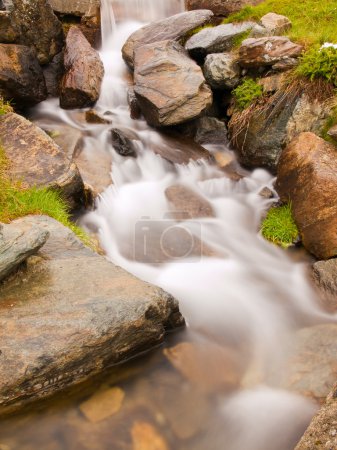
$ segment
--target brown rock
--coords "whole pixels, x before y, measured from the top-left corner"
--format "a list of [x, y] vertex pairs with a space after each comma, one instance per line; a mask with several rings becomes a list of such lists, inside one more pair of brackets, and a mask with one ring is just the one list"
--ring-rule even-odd
[[175, 212], [183, 212], [187, 214], [191, 218], [214, 217], [214, 212], [212, 207], [210, 203], [204, 198], [192, 190], [185, 186], [181, 185], [174, 185], [167, 188], [165, 192], [166, 197], [173, 206]]
[[313, 278], [316, 284], [319, 289], [323, 303], [330, 311], [335, 312], [337, 311], [337, 259], [334, 258], [327, 261], [319, 261], [313, 264]]
[[126, 128], [113, 128], [111, 131], [112, 145], [117, 153], [123, 156], [130, 156], [135, 157], [137, 154], [137, 149], [134, 141], [139, 141], [138, 135], [131, 130]]
[[214, 14], [220, 16], [227, 16], [235, 12], [239, 11], [246, 6], [251, 5], [256, 5], [262, 2], [264, 0], [185, 0], [186, 10], [205, 9], [212, 10]]
[[130, 68], [133, 68], [134, 62], [134, 53], [136, 49], [145, 45], [161, 41], [172, 40], [178, 41], [188, 34], [189, 32], [202, 25], [210, 21], [213, 15], [212, 11], [202, 10], [182, 13], [150, 24], [138, 30], [130, 36], [124, 45], [122, 51], [123, 57], [125, 61]]
[[251, 38], [244, 40], [240, 48], [238, 63], [245, 68], [252, 68], [264, 66], [272, 66], [286, 59], [300, 56], [303, 50], [303, 47], [290, 41], [287, 37], [273, 36], [274, 37]]
[[163, 437], [159, 433], [154, 426], [146, 422], [135, 422], [132, 428], [131, 432], [133, 445], [132, 450], [168, 450], [169, 448]]
[[87, 15], [89, 11], [93, 8], [100, 6], [100, 0], [49, 0], [49, 2], [54, 11], [63, 14], [77, 16], [83, 16]]
[[337, 161], [335, 147], [312, 133], [302, 133], [294, 139], [282, 153], [278, 166], [278, 176], [276, 184], [276, 189], [282, 201], [291, 201], [294, 217], [302, 237], [304, 246], [319, 259], [327, 259], [337, 255]]
[[106, 419], [117, 413], [121, 408], [125, 396], [125, 392], [121, 388], [117, 387], [101, 390], [97, 392], [87, 400], [85, 402], [81, 403], [79, 407], [81, 411], [88, 420], [93, 423], [96, 423]]
[[[177, 43], [173, 41], [164, 41], [143, 46], [135, 51], [135, 92], [141, 109], [148, 123], [154, 126], [165, 126], [174, 125], [185, 122], [199, 116], [212, 102], [212, 92], [206, 84], [201, 68], [193, 61], [189, 59], [183, 48]], [[166, 70], [160, 70], [164, 64]]]
[[1, 11], [0, 9], [0, 43], [13, 43], [16, 41], [18, 37], [18, 33], [16, 31], [13, 27], [11, 21], [10, 13], [7, 11]]
[[87, 123], [94, 124], [110, 124], [111, 122], [111, 121], [107, 119], [100, 116], [95, 110], [92, 109], [85, 112], [85, 119]]
[[329, 129], [327, 133], [329, 136], [336, 140], [337, 138], [337, 125], [335, 125]]
[[134, 277], [84, 246], [71, 231], [52, 219], [42, 216], [30, 216], [31, 223], [42, 227], [50, 232], [50, 237], [40, 252], [40, 262], [34, 265], [28, 265], [27, 269], [5, 283], [0, 292], [0, 337], [1, 341], [0, 388], [0, 415], [28, 402], [42, 398], [79, 383], [115, 364], [120, 363], [157, 345], [163, 341], [166, 331], [183, 325], [183, 319], [179, 312], [177, 301], [164, 291]]
[[52, 97], [58, 97], [60, 92], [60, 84], [62, 77], [64, 73], [64, 54], [62, 51], [53, 58], [53, 59], [43, 70], [43, 72], [46, 84], [48, 95]]
[[10, 44], [0, 44], [0, 96], [7, 100], [12, 100], [21, 107], [33, 105], [47, 99], [47, 90], [42, 70], [37, 60], [35, 50], [25, 46]]
[[239, 364], [235, 353], [228, 349], [219, 346], [215, 344], [202, 344], [182, 343], [172, 348], [165, 349], [164, 353], [171, 363], [184, 377], [203, 391], [210, 392], [217, 392], [221, 390], [233, 389], [239, 385], [243, 371]]
[[260, 21], [262, 26], [266, 28], [269, 32], [275, 35], [277, 34], [281, 34], [287, 30], [291, 28], [292, 25], [290, 20], [285, 16], [277, 14], [276, 14], [272, 12], [263, 16]]
[[66, 42], [66, 47], [64, 57], [64, 64], [66, 72], [61, 82], [60, 97], [60, 103], [61, 107], [66, 109], [90, 107], [98, 100], [104, 73], [104, 67], [98, 53], [94, 50], [81, 32], [77, 27], [71, 27], [67, 35]]
[[20, 116], [14, 113], [9, 113], [2, 117], [0, 124], [0, 139], [4, 148], [6, 155], [10, 162], [9, 170], [9, 174], [12, 179], [22, 182], [24, 187], [30, 187], [37, 186], [54, 188], [61, 191], [65, 199], [73, 206], [82, 199], [83, 191], [83, 182], [76, 165], [70, 160], [62, 149], [43, 131], [32, 123]]

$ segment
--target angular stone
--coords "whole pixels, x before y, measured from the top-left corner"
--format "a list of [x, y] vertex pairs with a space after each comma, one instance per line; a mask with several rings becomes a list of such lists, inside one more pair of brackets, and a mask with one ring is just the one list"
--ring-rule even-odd
[[91, 9], [96, 7], [100, 7], [100, 0], [49, 0], [49, 2], [54, 11], [61, 14], [71, 15], [78, 16], [83, 16], [87, 14]]
[[196, 120], [196, 132], [194, 138], [195, 142], [201, 145], [206, 144], [220, 145], [224, 145], [228, 143], [228, 139], [227, 135], [228, 133], [226, 125], [224, 122], [214, 117], [205, 116], [200, 118]]
[[41, 64], [45, 64], [52, 60], [54, 56], [62, 50], [64, 42], [64, 35], [62, 25], [53, 12], [52, 8], [47, 0], [31, 0], [27, 1], [19, 0], [12, 0], [14, 8], [11, 14], [12, 25], [19, 35], [19, 43], [29, 46], [35, 47], [38, 59]]
[[115, 128], [111, 130], [112, 144], [116, 152], [123, 156], [136, 156], [137, 152], [136, 147], [133, 141], [139, 141], [139, 137], [132, 131], [125, 128], [121, 129], [122, 128]]
[[44, 100], [47, 98], [47, 90], [42, 70], [37, 60], [35, 50], [26, 46], [11, 44], [0, 44], [0, 96], [7, 100], [11, 100], [15, 103], [22, 107], [27, 106], [31, 106]]
[[92, 124], [99, 124], [104, 125], [112, 123], [110, 122], [112, 121], [105, 118], [104, 118], [100, 115], [93, 109], [92, 109], [85, 112], [85, 119], [87, 123]]
[[186, 49], [192, 57], [198, 60], [206, 57], [206, 55], [213, 53], [220, 53], [232, 50], [236, 39], [253, 28], [255, 24], [252, 22], [244, 22], [237, 24], [225, 24], [210, 28], [206, 28], [200, 31], [187, 40], [185, 47]]
[[[164, 41], [153, 44], [149, 44], [137, 49], [135, 53], [135, 92], [143, 114], [149, 124], [155, 126], [169, 126], [185, 122], [199, 116], [204, 110], [212, 104], [212, 93], [206, 83], [200, 67], [189, 58], [181, 45], [173, 41]], [[164, 64], [166, 70], [161, 70]]]
[[327, 306], [330, 311], [337, 312], [337, 259], [334, 258], [327, 261], [320, 261], [316, 262], [313, 266], [313, 278], [315, 282], [319, 289], [324, 305]]
[[64, 64], [63, 62], [64, 58], [64, 54], [65, 53], [61, 52], [56, 55], [53, 59], [43, 70], [43, 72], [46, 84], [48, 95], [52, 97], [58, 97], [60, 93], [60, 84], [62, 77], [64, 73]]
[[282, 201], [291, 201], [294, 218], [301, 234], [304, 246], [319, 259], [327, 259], [337, 256], [337, 205], [336, 201], [337, 195], [337, 160], [335, 147], [312, 133], [302, 133], [294, 139], [282, 153], [278, 166], [278, 175], [276, 185], [276, 189]]
[[63, 151], [46, 133], [29, 121], [13, 112], [1, 117], [0, 126], [0, 138], [7, 157], [10, 162], [8, 173], [12, 179], [22, 182], [23, 187], [31, 187], [35, 186], [46, 187], [50, 187], [59, 190], [72, 207], [81, 200], [83, 193], [83, 182], [77, 167], [67, 156]]
[[336, 384], [329, 394], [324, 405], [314, 418], [298, 444], [294, 450], [333, 450], [337, 448], [337, 423], [336, 419], [337, 415], [337, 386]]
[[117, 413], [121, 409], [125, 395], [125, 392], [121, 388], [117, 387], [113, 387], [108, 389], [100, 390], [91, 397], [84, 402], [80, 404], [79, 408], [86, 418], [92, 423], [96, 423], [106, 419]]
[[167, 293], [134, 277], [84, 246], [71, 231], [52, 219], [42, 216], [31, 216], [32, 223], [45, 228], [50, 234], [50, 238], [40, 252], [40, 261], [33, 265], [28, 265], [27, 269], [2, 287], [0, 294], [0, 337], [1, 341], [0, 388], [0, 414], [32, 401], [37, 400], [84, 381], [111, 366], [120, 363], [157, 345], [164, 340], [165, 332], [184, 324], [176, 301]]
[[274, 35], [281, 34], [290, 29], [292, 25], [291, 22], [286, 16], [277, 14], [270, 12], [272, 13], [268, 13], [262, 17], [260, 21], [262, 26], [266, 28], [269, 32], [273, 33]]
[[247, 68], [268, 67], [287, 59], [300, 56], [303, 50], [303, 47], [290, 41], [287, 37], [273, 36], [272, 37], [252, 38], [244, 40], [240, 48], [238, 62], [242, 67]]
[[154, 426], [149, 423], [145, 422], [135, 422], [132, 428], [131, 432], [133, 445], [132, 450], [170, 450], [165, 440], [159, 433]]
[[145, 46], [144, 45], [166, 40], [173, 40], [178, 41], [186, 36], [189, 32], [202, 25], [210, 21], [213, 15], [212, 11], [204, 10], [196, 11], [182, 13], [150, 24], [133, 33], [127, 40], [122, 49], [123, 58], [129, 67], [133, 69], [134, 63], [134, 53], [137, 48]]
[[271, 75], [260, 79], [258, 82], [263, 88], [263, 92], [266, 94], [273, 94], [282, 88], [283, 82], [284, 82], [284, 78], [283, 74], [274, 74], [276, 75]]
[[207, 55], [203, 68], [204, 75], [207, 82], [212, 88], [217, 89], [234, 89], [239, 84], [240, 80], [241, 71], [240, 67], [237, 63], [234, 56], [229, 53], [221, 53], [217, 54], [213, 54]]
[[104, 73], [104, 69], [103, 64], [97, 51], [93, 49], [80, 30], [76, 27], [71, 27], [67, 35], [65, 52], [64, 57], [65, 74], [62, 79], [60, 90], [60, 106], [65, 109], [82, 108], [91, 106], [98, 100]]
[[23, 218], [19, 224], [3, 225], [0, 229], [0, 282], [17, 268], [22, 263], [30, 256], [38, 252], [38, 251], [46, 242], [49, 236], [48, 231], [38, 226], [31, 225], [29, 222], [28, 226]]
[[128, 90], [127, 97], [128, 103], [130, 110], [130, 117], [135, 120], [136, 120], [140, 119], [141, 115], [141, 110], [139, 106], [138, 101], [133, 88], [129, 88]]
[[185, 0], [186, 9], [189, 10], [204, 9], [208, 9], [212, 11], [216, 15], [225, 17], [231, 14], [239, 11], [246, 6], [251, 5], [256, 5], [262, 2], [264, 0]]
[[281, 61], [278, 62], [272, 66], [272, 69], [276, 71], [285, 71], [290, 70], [297, 66], [299, 64], [299, 60], [296, 58], [286, 58]]

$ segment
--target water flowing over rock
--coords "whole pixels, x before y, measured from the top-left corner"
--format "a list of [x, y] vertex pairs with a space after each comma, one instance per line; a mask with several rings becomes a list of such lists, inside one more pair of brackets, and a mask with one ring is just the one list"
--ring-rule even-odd
[[[41, 227], [50, 233], [50, 237], [36, 258], [27, 264], [27, 268], [3, 286], [0, 295], [1, 322], [0, 411], [2, 413], [36, 399], [44, 397], [85, 380], [112, 365], [126, 360], [162, 342], [166, 331], [183, 325], [183, 319], [179, 311], [177, 301], [164, 291], [134, 277], [84, 246], [71, 231], [52, 219], [42, 216], [25, 218], [25, 223]], [[14, 223], [20, 224], [20, 219]]]
[[186, 36], [189, 32], [202, 25], [210, 21], [213, 15], [212, 11], [204, 10], [199, 11], [185, 12], [150, 24], [138, 30], [131, 35], [123, 46], [122, 51], [123, 58], [127, 65], [132, 69], [134, 65], [134, 53], [136, 49], [145, 45], [161, 41], [172, 40], [178, 41]]
[[5, 278], [30, 256], [38, 252], [38, 251], [46, 242], [49, 236], [49, 232], [41, 227], [29, 223], [28, 228], [24, 218], [20, 223], [8, 225], [0, 225], [0, 282]]
[[301, 133], [282, 153], [278, 166], [278, 175], [276, 187], [282, 201], [291, 201], [294, 218], [299, 228], [303, 241], [304, 246], [319, 259], [326, 259], [337, 256], [337, 206], [336, 202], [337, 194], [337, 163], [335, 147], [312, 133]]
[[135, 140], [139, 140], [138, 136], [130, 130], [115, 128], [111, 130], [112, 144], [114, 148], [120, 155], [125, 156], [136, 156], [136, 149], [135, 145], [133, 141]]
[[246, 6], [251, 5], [256, 5], [262, 2], [264, 0], [185, 0], [186, 7], [188, 10], [203, 9], [207, 9], [212, 10], [215, 15], [222, 16], [227, 16], [235, 12], [239, 11]]
[[316, 262], [313, 266], [313, 278], [320, 290], [324, 304], [329, 310], [336, 311], [337, 309], [337, 259], [334, 258], [327, 261], [320, 261]]
[[239, 84], [240, 80], [241, 70], [239, 66], [236, 61], [235, 57], [229, 53], [221, 53], [217, 54], [213, 54], [207, 55], [203, 69], [204, 74], [207, 82], [212, 88], [217, 89], [234, 89]]
[[66, 45], [64, 57], [64, 64], [66, 72], [61, 82], [60, 95], [60, 106], [65, 109], [82, 108], [91, 106], [98, 100], [104, 73], [104, 69], [103, 64], [97, 51], [93, 49], [80, 30], [76, 27], [71, 27], [66, 38]]
[[165, 126], [174, 125], [188, 121], [200, 115], [212, 102], [212, 93], [206, 83], [200, 67], [188, 57], [182, 46], [174, 41], [164, 41], [143, 46], [135, 51], [135, 91], [141, 110], [148, 123], [154, 126]]
[[303, 47], [290, 41], [287, 37], [275, 36], [270, 37], [252, 38], [244, 40], [240, 48], [238, 61], [241, 66], [245, 68], [252, 68], [268, 66], [272, 66], [284, 60], [300, 56], [303, 50]]
[[17, 0], [12, 0], [13, 6], [13, 10], [11, 14], [11, 19], [12, 25], [19, 35], [19, 43], [29, 46], [35, 47], [38, 59], [41, 64], [45, 64], [52, 60], [55, 55], [61, 51], [64, 43], [64, 35], [62, 25], [53, 12], [52, 8], [47, 0], [31, 0], [27, 1]]
[[47, 90], [42, 70], [37, 59], [35, 50], [26, 46], [11, 44], [0, 44], [0, 95], [7, 100], [12, 100], [20, 106], [30, 106], [40, 102], [47, 98]]
[[37, 186], [54, 188], [60, 190], [65, 199], [73, 206], [81, 201], [83, 194], [83, 182], [77, 167], [55, 143], [46, 133], [24, 118], [14, 113], [10, 113], [3, 116], [0, 122], [0, 138], [7, 157], [10, 162], [8, 173], [12, 179], [22, 182], [24, 187], [30, 187]]
[[252, 22], [245, 22], [240, 24], [225, 24], [210, 28], [203, 29], [187, 40], [185, 47], [192, 57], [198, 60], [204, 58], [207, 54], [216, 53], [220, 53], [232, 50], [236, 39], [251, 29], [256, 25]]

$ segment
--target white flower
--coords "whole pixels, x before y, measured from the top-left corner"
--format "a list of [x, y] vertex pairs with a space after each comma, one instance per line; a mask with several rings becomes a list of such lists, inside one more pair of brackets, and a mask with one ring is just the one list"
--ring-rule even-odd
[[327, 42], [325, 43], [321, 46], [320, 51], [323, 49], [328, 48], [332, 48], [337, 49], [337, 44], [334, 44], [332, 43]]

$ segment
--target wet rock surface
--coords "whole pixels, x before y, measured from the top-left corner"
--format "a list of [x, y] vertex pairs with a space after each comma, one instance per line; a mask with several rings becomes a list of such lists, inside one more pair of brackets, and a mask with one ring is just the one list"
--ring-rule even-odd
[[4, 148], [6, 155], [10, 162], [10, 166], [8, 172], [9, 176], [14, 180], [22, 182], [23, 187], [30, 187], [37, 186], [54, 188], [61, 191], [64, 197], [72, 207], [80, 202], [83, 194], [83, 182], [76, 165], [70, 160], [62, 149], [43, 131], [32, 123], [20, 116], [14, 113], [9, 113], [2, 117], [0, 124], [0, 138]]
[[319, 259], [328, 259], [337, 255], [337, 206], [335, 200], [337, 196], [337, 163], [335, 147], [312, 133], [302, 133], [294, 139], [282, 153], [278, 167], [278, 175], [276, 185], [276, 189], [282, 201], [291, 201], [294, 218], [301, 234], [304, 246]]
[[173, 40], [178, 41], [188, 34], [189, 32], [206, 23], [212, 18], [213, 14], [211, 11], [205, 10], [195, 11], [182, 13], [150, 24], [138, 30], [130, 36], [124, 45], [122, 50], [122, 54], [125, 61], [130, 68], [133, 68], [134, 64], [134, 53], [138, 47], [141, 47], [147, 44], [168, 40]]
[[[101, 371], [106, 367], [123, 361], [162, 342], [166, 331], [183, 325], [183, 320], [176, 301], [169, 294], [138, 279], [110, 263], [87, 248], [69, 230], [50, 218], [31, 216], [31, 223], [44, 229], [50, 233], [50, 238], [40, 252], [39, 257], [30, 263], [23, 272], [5, 283], [0, 292], [1, 349], [0, 414], [31, 401], [42, 398], [76, 384]], [[14, 321], [16, 333], [12, 333]]]
[[206, 28], [200, 31], [187, 40], [185, 47], [186, 49], [192, 57], [198, 60], [205, 58], [207, 54], [215, 53], [219, 53], [232, 50], [236, 39], [253, 28], [255, 24], [252, 22], [244, 22], [239, 24], [225, 24], [210, 28]]
[[[154, 44], [149, 44], [137, 49], [135, 53], [135, 92], [142, 112], [148, 123], [154, 126], [169, 126], [185, 122], [199, 116], [212, 102], [212, 92], [206, 84], [200, 67], [188, 57], [181, 45], [173, 41], [164, 41]], [[164, 64], [165, 70], [161, 70]]]
[[35, 226], [30, 223], [27, 225], [24, 218], [18, 225], [14, 224], [10, 225], [0, 225], [0, 282], [4, 279], [17, 268], [30, 256], [38, 252], [38, 251], [46, 242], [49, 236], [48, 231], [39, 226]]
[[303, 50], [303, 47], [290, 41], [287, 37], [275, 36], [270, 37], [252, 38], [244, 40], [240, 48], [238, 61], [241, 66], [245, 68], [252, 68], [268, 66], [272, 66], [284, 60], [300, 56]]
[[320, 261], [316, 262], [313, 266], [313, 278], [320, 291], [322, 298], [323, 304], [328, 307], [328, 309], [334, 312], [337, 310], [337, 259], [334, 258], [326, 261]]
[[7, 100], [12, 100], [22, 106], [30, 106], [40, 102], [47, 98], [47, 90], [42, 70], [39, 64], [35, 50], [27, 46], [11, 44], [0, 44], [0, 95]]
[[104, 69], [103, 64], [97, 51], [93, 49], [80, 30], [76, 27], [71, 27], [67, 35], [64, 57], [65, 74], [62, 79], [60, 90], [60, 107], [67, 109], [82, 108], [92, 106], [98, 100], [104, 73]]
[[118, 153], [123, 156], [136, 156], [137, 153], [135, 144], [133, 141], [139, 140], [138, 136], [130, 130], [118, 128], [115, 128], [111, 130], [112, 145], [116, 151]]
[[166, 189], [165, 193], [166, 199], [173, 205], [175, 213], [183, 212], [188, 215], [189, 218], [214, 217], [215, 215], [212, 207], [210, 203], [204, 198], [203, 198], [197, 193], [187, 187], [183, 185], [172, 185]]

